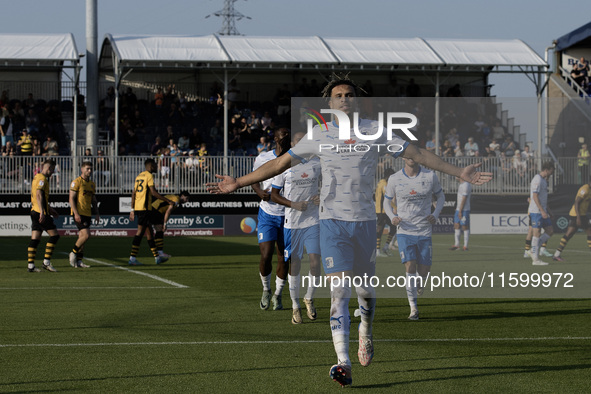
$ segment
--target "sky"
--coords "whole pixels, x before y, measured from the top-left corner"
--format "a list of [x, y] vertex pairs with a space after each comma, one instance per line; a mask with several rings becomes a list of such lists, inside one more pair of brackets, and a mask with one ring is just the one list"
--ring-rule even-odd
[[[545, 49], [556, 39], [591, 21], [591, 0], [573, 0], [563, 4], [548, 0], [416, 0], [409, 1], [388, 0], [238, 0], [234, 9], [253, 19], [237, 21], [237, 31], [246, 36], [295, 36], [356, 37], [422, 38], [521, 39], [543, 58]], [[221, 18], [206, 16], [223, 8], [223, 0], [98, 0], [98, 44], [99, 50], [106, 33], [119, 34], [204, 35], [218, 32], [223, 24]], [[4, 33], [73, 33], [79, 52], [84, 53], [86, 49], [86, 0], [20, 0], [2, 2], [2, 21], [0, 31]], [[492, 95], [499, 97], [535, 97], [535, 86], [523, 75], [497, 75], [491, 75]]]

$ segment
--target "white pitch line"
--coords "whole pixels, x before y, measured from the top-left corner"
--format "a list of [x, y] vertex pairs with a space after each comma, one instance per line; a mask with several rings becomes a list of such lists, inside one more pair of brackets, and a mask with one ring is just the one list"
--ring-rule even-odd
[[[518, 255], [520, 250], [522, 251], [523, 249], [499, 246], [498, 246], [472, 244], [470, 245], [480, 248], [498, 249], [505, 250], [516, 250], [516, 251]], [[590, 253], [589, 252], [575, 249], [567, 249], [569, 253], [586, 254]], [[434, 246], [449, 246], [448, 244], [438, 243], [433, 243]]]
[[135, 274], [142, 275], [161, 282], [171, 285], [178, 288], [189, 288], [189, 286], [183, 285], [176, 282], [172, 281], [150, 274], [137, 270], [133, 270], [128, 268], [113, 264], [104, 262], [94, 259], [85, 257], [85, 259], [92, 262], [103, 265], [119, 269], [130, 272]]
[[[332, 340], [280, 340], [278, 341], [204, 341], [172, 342], [136, 342], [102, 343], [79, 343], [47, 344], [0, 344], [0, 348], [35, 347], [89, 347], [112, 346], [157, 346], [180, 345], [236, 345], [281, 344], [295, 344], [332, 343]], [[374, 339], [374, 342], [394, 342], [401, 343], [424, 342], [505, 342], [528, 341], [586, 341], [591, 340], [591, 337], [518, 337], [516, 338], [442, 338], [420, 339]]]

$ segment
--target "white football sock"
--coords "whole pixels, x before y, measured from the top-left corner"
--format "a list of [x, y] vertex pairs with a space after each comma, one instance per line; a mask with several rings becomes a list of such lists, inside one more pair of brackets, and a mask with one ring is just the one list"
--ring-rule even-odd
[[286, 282], [288, 281], [286, 279], [282, 279], [278, 277], [276, 277], [276, 289], [274, 294], [278, 296], [281, 295], [282, 292]]
[[530, 250], [532, 258], [535, 261], [539, 260], [539, 253], [540, 237], [533, 236], [532, 239], [531, 250]]
[[333, 341], [339, 364], [345, 364], [350, 366], [351, 362], [349, 356], [349, 343], [350, 323], [351, 321], [348, 307], [351, 294], [351, 286], [345, 286], [343, 287], [336, 287], [331, 292], [331, 309], [330, 322]]
[[361, 324], [359, 326], [359, 336], [368, 336], [372, 334], [372, 325], [374, 317], [376, 301], [374, 288], [369, 288], [357, 287], [356, 290], [358, 297], [359, 308], [361, 320]]
[[294, 276], [288, 274], [289, 291], [292, 302], [292, 309], [296, 309], [300, 308], [299, 298], [300, 294], [300, 284], [301, 278], [299, 274]]
[[265, 291], [269, 291], [271, 290], [270, 285], [271, 278], [271, 274], [264, 276], [263, 275], [259, 273], [263, 287], [264, 292]]
[[316, 276], [313, 276], [310, 271], [309, 273], [310, 283], [307, 289], [306, 293], [304, 297], [305, 299], [312, 300], [316, 291], [317, 287], [321, 286], [321, 277], [320, 275]]
[[406, 273], [406, 280], [407, 278], [406, 288], [407, 296], [411, 310], [414, 311], [418, 309], [417, 304], [417, 273]]
[[468, 247], [469, 238], [470, 234], [470, 230], [464, 230], [464, 247]]
[[460, 244], [461, 230], [459, 229], [455, 229], [454, 234], [454, 246], [459, 246]]

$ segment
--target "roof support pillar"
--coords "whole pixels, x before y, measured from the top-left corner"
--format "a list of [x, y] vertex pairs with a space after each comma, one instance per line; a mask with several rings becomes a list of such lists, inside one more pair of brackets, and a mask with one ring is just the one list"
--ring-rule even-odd
[[[98, 23], [97, 8], [97, 0], [86, 0], [86, 71], [87, 75], [86, 78], [87, 82], [86, 101], [87, 106], [86, 110], [86, 145], [96, 146], [98, 143], [98, 120], [99, 116], [98, 93], [98, 44], [97, 39], [98, 31], [97, 27]], [[76, 121], [73, 126], [76, 127]], [[76, 113], [76, 106], [74, 110]]]

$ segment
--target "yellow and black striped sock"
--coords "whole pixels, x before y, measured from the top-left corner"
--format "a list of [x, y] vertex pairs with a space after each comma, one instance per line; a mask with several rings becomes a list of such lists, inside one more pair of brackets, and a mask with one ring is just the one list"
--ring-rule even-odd
[[50, 260], [54, 251], [54, 249], [59, 239], [59, 235], [55, 235], [57, 236], [51, 236], [48, 241], [46, 245], [44, 258], [48, 260]]
[[378, 250], [380, 249], [381, 241], [381, 237], [377, 237], [376, 248]]
[[72, 250], [72, 252], [77, 256], [75, 257], [80, 258], [80, 247], [79, 247], [75, 244]]
[[132, 243], [131, 255], [132, 257], [136, 257], [139, 251], [141, 241], [141, 237], [136, 235], [133, 240]]
[[28, 254], [27, 258], [28, 264], [30, 264], [34, 265], [34, 262], [36, 255], [37, 248], [40, 241], [41, 240], [31, 240], [28, 246]]
[[568, 242], [568, 238], [565, 237], [567, 236], [563, 236], [560, 241], [559, 246], [557, 248], [558, 251], [561, 252], [563, 251], [566, 246]]
[[525, 243], [525, 250], [527, 251], [531, 250], [531, 245], [532, 241], [530, 240], [526, 240]]
[[396, 233], [391, 230], [389, 231], [391, 232], [389, 232], [387, 237], [386, 244], [389, 245], [393, 238], [395, 234]]
[[151, 251], [152, 252], [154, 257], [158, 257], [159, 256], [158, 249], [157, 249], [155, 241], [152, 239], [153, 240], [149, 240], [148, 243], [149, 246]]

